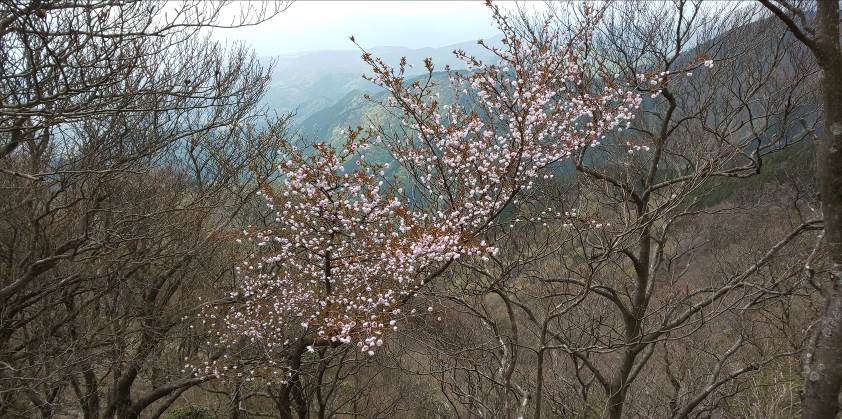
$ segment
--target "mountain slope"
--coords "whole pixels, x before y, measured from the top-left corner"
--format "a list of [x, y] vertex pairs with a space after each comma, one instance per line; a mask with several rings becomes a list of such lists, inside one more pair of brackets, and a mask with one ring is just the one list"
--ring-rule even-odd
[[[370, 69], [360, 58], [361, 52], [357, 50], [332, 51], [328, 50], [261, 58], [264, 63], [273, 63], [272, 82], [264, 100], [265, 105], [279, 113], [296, 112], [299, 120], [309, 117], [320, 109], [330, 106], [356, 90], [363, 92], [376, 92], [378, 88], [362, 78]], [[493, 55], [473, 40], [442, 47], [413, 49], [402, 47], [387, 46], [371, 48], [369, 52], [381, 58], [390, 65], [397, 65], [402, 57], [406, 57], [409, 63], [415, 64], [414, 68], [407, 68], [408, 76], [416, 76], [423, 73], [422, 61], [427, 57], [432, 57], [437, 69], [443, 69], [446, 64], [456, 68], [463, 68], [462, 64], [453, 54], [454, 50], [460, 49], [483, 60], [493, 60]], [[492, 45], [499, 45], [500, 35], [484, 41]]]

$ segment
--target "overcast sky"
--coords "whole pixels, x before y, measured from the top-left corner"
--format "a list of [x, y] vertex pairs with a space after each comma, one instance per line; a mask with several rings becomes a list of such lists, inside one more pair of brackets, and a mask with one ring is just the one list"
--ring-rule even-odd
[[332, 49], [355, 49], [347, 37], [352, 34], [367, 48], [378, 46], [403, 46], [412, 48], [429, 47], [439, 47], [460, 42], [490, 37], [498, 33], [493, 24], [489, 11], [481, 1], [324, 1], [300, 0], [295, 2], [284, 12], [261, 25], [233, 30], [217, 30], [215, 36], [225, 40], [247, 42], [261, 56], [287, 54], [304, 51]]

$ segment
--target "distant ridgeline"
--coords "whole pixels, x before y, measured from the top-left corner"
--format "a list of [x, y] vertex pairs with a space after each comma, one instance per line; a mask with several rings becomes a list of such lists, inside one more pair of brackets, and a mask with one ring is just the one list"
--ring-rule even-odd
[[[340, 147], [346, 139], [349, 128], [364, 127], [375, 125], [396, 128], [399, 121], [384, 111], [381, 104], [387, 97], [387, 92], [382, 90], [374, 92], [357, 89], [350, 92], [333, 104], [313, 113], [296, 124], [305, 144], [321, 142]], [[712, 181], [711, 188], [716, 184], [716, 192], [706, 196], [703, 201], [706, 205], [713, 205], [731, 197], [739, 191], [735, 188], [753, 188], [776, 179], [798, 168], [802, 168], [798, 173], [808, 178], [813, 171], [812, 144], [787, 145], [786, 148], [764, 160], [761, 174], [747, 182], [744, 179], [741, 183], [731, 179], [719, 179]], [[374, 144], [366, 153], [366, 160], [379, 163], [390, 163], [386, 173], [389, 177], [396, 176], [405, 189], [412, 190], [412, 184], [400, 173], [400, 169], [388, 151], [379, 144]], [[453, 93], [446, 72], [436, 72], [432, 77], [436, 85], [433, 91], [440, 94], [439, 99], [443, 105], [453, 103]], [[556, 184], [570, 182], [570, 176], [576, 172], [571, 160], [556, 163], [547, 169], [556, 175], [551, 183]], [[602, 166], [610, 171], [613, 164], [596, 148], [586, 155], [586, 162], [591, 166]], [[632, 131], [620, 134], [612, 133], [602, 141], [602, 146], [607, 147], [623, 142], [635, 135]], [[645, 110], [658, 106], [658, 99], [644, 98], [641, 115], [645, 115]], [[814, 109], [796, 109], [794, 112], [805, 117], [816, 114]], [[797, 137], [801, 132], [786, 133], [788, 137]], [[761, 141], [765, 143], [775, 139], [761, 136]], [[408, 84], [419, 78], [423, 76], [408, 79]], [[641, 121], [641, 123], [651, 123], [655, 121]], [[466, 101], [462, 106], [471, 106]], [[774, 120], [769, 126], [776, 126]], [[619, 166], [614, 170], [623, 170]], [[749, 155], [752, 150], [745, 150]]]
[[[275, 80], [264, 101], [267, 106], [279, 112], [295, 112], [294, 125], [305, 145], [320, 142], [339, 147], [345, 142], [349, 130], [358, 127], [381, 126], [387, 129], [397, 127], [399, 121], [385, 111], [381, 104], [387, 97], [387, 92], [362, 78], [369, 70], [359, 57], [360, 51], [323, 51], [279, 58], [273, 73]], [[372, 53], [391, 63], [397, 63], [403, 55], [413, 67], [407, 67], [407, 83], [427, 76], [422, 74], [424, 57], [432, 56], [437, 69], [443, 69], [447, 64], [455, 69], [464, 68], [464, 64], [453, 56], [452, 50], [462, 49], [487, 62], [493, 61], [490, 53], [474, 42], [464, 43], [436, 49], [430, 48], [414, 50], [396, 47], [373, 48]], [[764, 161], [762, 173], [751, 184], [767, 182], [795, 165], [804, 167], [800, 174], [812, 173], [812, 143], [787, 147]], [[374, 144], [366, 153], [366, 160], [381, 163], [388, 163], [387, 176], [396, 175], [405, 188], [412, 187], [401, 174], [391, 155], [381, 146]], [[444, 105], [453, 103], [453, 90], [446, 72], [433, 72], [434, 92], [439, 94], [438, 100]], [[572, 162], [565, 161], [548, 168], [557, 175], [553, 183], [569, 181], [574, 169]], [[653, 120], [646, 120], [646, 110], [662, 105], [662, 98], [645, 96], [638, 122], [645, 125], [658, 124]], [[599, 150], [586, 154], [587, 164], [611, 170], [612, 162]], [[729, 180], [716, 180], [716, 184], [722, 184], [717, 193], [704, 200], [711, 205], [731, 196], [734, 191], [727, 186]], [[609, 148], [634, 138], [635, 133], [627, 131], [621, 134], [613, 133], [602, 141], [602, 145]], [[793, 109], [797, 117], [812, 118], [816, 109]], [[769, 121], [769, 132], [775, 132], [776, 121]], [[775, 140], [761, 135], [762, 144]], [[787, 137], [797, 137], [800, 132], [786, 132]], [[678, 61], [691, 60], [695, 51]], [[704, 44], [696, 47], [700, 53], [706, 49]], [[497, 37], [487, 41], [493, 44], [500, 41]], [[462, 106], [471, 106], [468, 100]], [[795, 127], [794, 131], [804, 131]]]
[[[355, 90], [370, 92], [378, 91], [377, 87], [362, 78], [362, 74], [368, 74], [371, 70], [361, 59], [362, 52], [358, 50], [349, 41], [349, 50], [336, 50], [314, 51], [263, 58], [264, 63], [273, 65], [272, 80], [263, 101], [268, 107], [281, 113], [294, 112], [300, 121], [318, 111], [330, 107]], [[406, 68], [408, 77], [418, 76], [424, 73], [423, 60], [428, 57], [432, 57], [437, 69], [444, 69], [445, 64], [457, 69], [464, 68], [464, 64], [453, 56], [453, 51], [459, 49], [484, 61], [493, 60], [493, 55], [472, 40], [438, 48], [425, 48], [415, 49], [391, 46], [369, 48], [369, 52], [391, 65], [397, 65], [402, 57], [406, 57], [407, 62], [415, 66]], [[500, 35], [484, 40], [485, 44], [499, 46], [503, 35]]]

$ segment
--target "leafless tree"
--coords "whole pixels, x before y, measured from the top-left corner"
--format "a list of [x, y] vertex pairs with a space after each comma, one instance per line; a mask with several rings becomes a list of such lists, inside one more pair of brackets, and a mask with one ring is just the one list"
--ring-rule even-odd
[[210, 379], [181, 372], [184, 357], [201, 337], [180, 320], [195, 313], [195, 296], [210, 287], [231, 287], [231, 247], [220, 237], [248, 214], [257, 184], [270, 180], [274, 172], [273, 154], [285, 136], [286, 119], [265, 119], [257, 105], [268, 81], [268, 70], [259, 66], [254, 56], [242, 47], [229, 48], [208, 40], [203, 28], [254, 24], [283, 9], [284, 3], [247, 5], [233, 22], [222, 20], [226, 3], [188, 2], [177, 5], [150, 1], [21, 2], [2, 2], [0, 76], [3, 104], [0, 113], [0, 214], [0, 414], [50, 417], [61, 414], [88, 417], [134, 417], [154, 409], [156, 417], [189, 387]]
[[[808, 325], [812, 288], [801, 268], [810, 253], [822, 220], [810, 207], [813, 196], [804, 190], [805, 174], [792, 171], [799, 180], [725, 199], [710, 194], [735, 189], [774, 168], [778, 155], [810, 147], [817, 118], [812, 93], [816, 71], [812, 62], [780, 25], [751, 18], [757, 9], [747, 5], [710, 6], [695, 2], [678, 2], [673, 5], [618, 1], [607, 12], [588, 53], [594, 65], [609, 68], [631, 80], [661, 76], [661, 82], [640, 88], [655, 94], [628, 130], [596, 147], [583, 148], [573, 161], [559, 169], [570, 182], [558, 193], [537, 193], [523, 197], [509, 220], [499, 227], [491, 241], [507, 243], [491, 262], [464, 261], [446, 286], [430, 290], [430, 298], [443, 309], [430, 326], [404, 339], [395, 354], [395, 364], [438, 381], [454, 415], [462, 416], [547, 417], [704, 417], [742, 410], [730, 406], [731, 400], [764, 397], [763, 386], [750, 384], [765, 374], [781, 377], [773, 389], [792, 395], [789, 415], [798, 410], [797, 383], [790, 374], [792, 361], [804, 345], [803, 327]], [[533, 22], [524, 14], [527, 34]], [[767, 402], [745, 402], [760, 409]]]

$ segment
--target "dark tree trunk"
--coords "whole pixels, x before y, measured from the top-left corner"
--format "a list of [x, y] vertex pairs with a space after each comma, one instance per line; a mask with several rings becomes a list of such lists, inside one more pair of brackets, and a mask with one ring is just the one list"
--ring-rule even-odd
[[288, 358], [289, 366], [291, 370], [291, 375], [287, 383], [281, 386], [280, 390], [274, 401], [276, 408], [281, 419], [294, 419], [293, 409], [299, 418], [307, 419], [308, 415], [307, 404], [303, 394], [303, 386], [300, 379], [300, 370], [303, 356], [307, 346], [312, 343], [312, 339], [302, 338], [298, 343]]
[[816, 44], [824, 50], [821, 54], [816, 54], [822, 69], [821, 84], [824, 96], [824, 107], [825, 131], [816, 148], [816, 167], [824, 219], [825, 238], [831, 265], [831, 281], [826, 288], [826, 303], [816, 333], [814, 346], [808, 349], [804, 363], [805, 383], [804, 402], [804, 418], [834, 418], [839, 410], [839, 391], [842, 384], [842, 53], [839, 49], [839, 10], [837, 1], [819, 1], [816, 19]]
[[[805, 385], [802, 405], [804, 418], [814, 419], [835, 418], [839, 410], [839, 395], [842, 384], [842, 48], [840, 44], [839, 13], [840, 2], [836, 0], [816, 0], [816, 14], [812, 30], [801, 26], [801, 19], [795, 19], [789, 13], [795, 9], [791, 4], [781, 5], [786, 1], [758, 0], [786, 25], [796, 38], [811, 50], [821, 70], [821, 84], [824, 112], [824, 133], [816, 141], [816, 179], [818, 179], [824, 226], [824, 237], [831, 265], [829, 282], [825, 287], [825, 305], [811, 344], [806, 348], [803, 366]], [[803, 17], [806, 11], [800, 11]]]
[[835, 418], [839, 410], [839, 395], [842, 384], [842, 53], [839, 40], [839, 3], [835, 1], [818, 1], [817, 5], [815, 54], [821, 68], [821, 84], [823, 96], [825, 131], [816, 148], [817, 174], [820, 191], [826, 243], [831, 265], [830, 283], [826, 287], [826, 303], [817, 329], [813, 347], [808, 349], [804, 361], [805, 387], [803, 413], [805, 418]]

